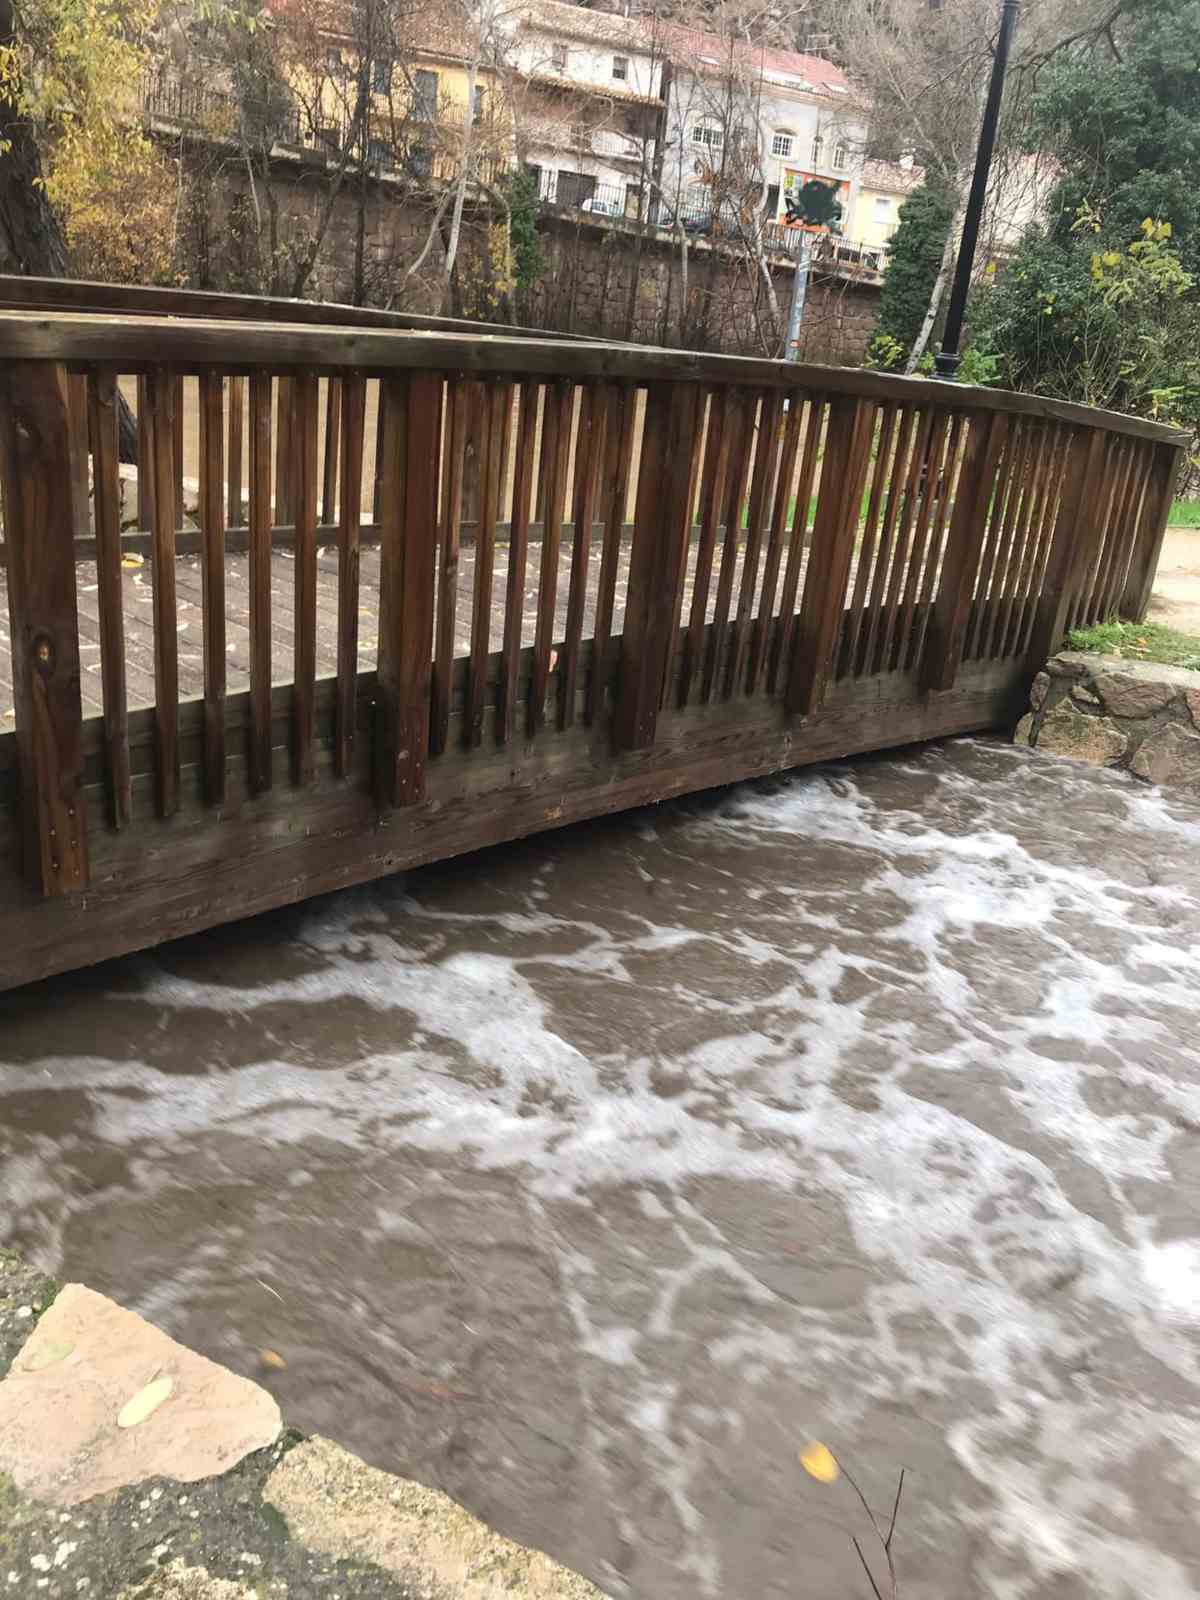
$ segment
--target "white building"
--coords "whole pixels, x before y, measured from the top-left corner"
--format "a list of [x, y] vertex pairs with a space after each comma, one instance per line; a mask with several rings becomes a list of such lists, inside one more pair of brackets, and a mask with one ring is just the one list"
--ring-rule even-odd
[[745, 175], [747, 191], [760, 186], [768, 216], [787, 221], [788, 200], [814, 179], [830, 189], [840, 209], [839, 230], [848, 234], [867, 133], [854, 108], [847, 78], [837, 66], [823, 58], [741, 44], [706, 33], [674, 29], [671, 52], [674, 68], [669, 94], [664, 184], [685, 216], [711, 205], [711, 194], [722, 187], [722, 163], [736, 162]]
[[538, 172], [542, 196], [554, 203], [617, 215], [679, 218], [701, 232], [731, 208], [752, 205], [756, 217], [787, 221], [789, 198], [814, 179], [829, 188], [840, 210], [840, 231], [847, 234], [862, 164], [865, 130], [853, 109], [849, 84], [839, 68], [823, 58], [767, 49], [648, 18], [630, 18], [551, 0], [525, 0], [514, 13], [513, 61], [520, 98], [513, 103], [523, 160]]
[[637, 216], [643, 185], [648, 185], [662, 116], [663, 58], [640, 21], [551, 0], [529, 0], [517, 10], [512, 60], [516, 71], [514, 110], [518, 142], [524, 162], [538, 173], [542, 197], [554, 203], [608, 214]]

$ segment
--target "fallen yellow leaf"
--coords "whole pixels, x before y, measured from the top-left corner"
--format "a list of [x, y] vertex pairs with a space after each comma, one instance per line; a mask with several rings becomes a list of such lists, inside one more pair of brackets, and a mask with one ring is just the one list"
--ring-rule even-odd
[[260, 1364], [264, 1369], [279, 1370], [286, 1368], [287, 1362], [280, 1354], [272, 1349], [267, 1348], [260, 1351], [259, 1358]]
[[52, 1340], [37, 1349], [35, 1353], [24, 1360], [22, 1364], [22, 1370], [29, 1373], [39, 1372], [63, 1360], [72, 1353], [75, 1347], [74, 1342], [67, 1340]]
[[800, 1463], [808, 1474], [818, 1481], [824, 1483], [831, 1483], [839, 1477], [839, 1468], [836, 1459], [824, 1444], [814, 1441], [804, 1447], [799, 1454]]
[[147, 1419], [171, 1394], [174, 1382], [168, 1375], [153, 1380], [134, 1395], [121, 1410], [117, 1419], [117, 1425], [122, 1428], [132, 1427]]
[[140, 568], [144, 565], [144, 558], [141, 554], [135, 553], [130, 553], [123, 556], [121, 560], [121, 564], [123, 568], [133, 570]]

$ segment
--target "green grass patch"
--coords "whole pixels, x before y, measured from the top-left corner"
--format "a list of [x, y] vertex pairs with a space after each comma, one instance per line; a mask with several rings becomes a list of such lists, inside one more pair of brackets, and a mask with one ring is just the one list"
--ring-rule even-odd
[[1174, 527], [1200, 528], [1200, 500], [1177, 500], [1173, 502], [1167, 525]]
[[1200, 636], [1185, 634], [1161, 624], [1148, 622], [1141, 623], [1123, 622], [1116, 619], [1073, 630], [1068, 636], [1069, 647], [1075, 651], [1123, 656], [1132, 660], [1147, 661], [1200, 669]]

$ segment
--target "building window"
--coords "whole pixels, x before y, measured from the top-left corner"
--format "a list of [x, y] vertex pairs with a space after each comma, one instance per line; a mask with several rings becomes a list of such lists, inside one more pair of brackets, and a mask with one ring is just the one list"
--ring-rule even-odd
[[368, 162], [382, 170], [390, 170], [393, 165], [393, 154], [391, 145], [387, 141], [376, 138], [370, 138], [368, 146]]
[[778, 185], [770, 185], [767, 190], [764, 205], [764, 213], [768, 220], [772, 221], [778, 216], [780, 191]]
[[890, 213], [890, 201], [888, 197], [884, 196], [877, 196], [874, 202], [874, 215], [876, 221], [886, 221]]
[[843, 144], [838, 144], [835, 148], [834, 152], [833, 163], [834, 170], [842, 171], [847, 167], [848, 155], [847, 147]]
[[385, 95], [390, 94], [392, 82], [392, 62], [385, 60], [376, 60], [373, 65], [373, 89], [376, 94]]
[[715, 153], [722, 149], [724, 141], [724, 134], [720, 126], [707, 122], [702, 121], [693, 125], [691, 132], [691, 142], [695, 145], [702, 146]]
[[612, 67], [612, 76], [615, 80], [626, 81], [628, 76], [628, 58], [621, 56], [614, 56]]
[[484, 117], [486, 102], [484, 86], [476, 86], [473, 97], [473, 118], [479, 120]]
[[438, 87], [439, 81], [437, 72], [419, 69], [415, 74], [414, 83], [414, 113], [418, 119], [431, 120], [436, 116], [438, 100]]
[[563, 73], [567, 70], [568, 54], [566, 44], [552, 44], [550, 62], [552, 70], [558, 73]]
[[819, 167], [823, 161], [824, 143], [823, 136], [818, 132], [814, 137], [812, 143], [811, 156], [812, 166]]
[[330, 46], [326, 51], [326, 69], [333, 76], [342, 76], [345, 71], [345, 65], [340, 47]]
[[777, 157], [786, 158], [791, 156], [795, 137], [789, 132], [783, 131], [778, 131], [773, 134], [771, 145], [771, 155]]

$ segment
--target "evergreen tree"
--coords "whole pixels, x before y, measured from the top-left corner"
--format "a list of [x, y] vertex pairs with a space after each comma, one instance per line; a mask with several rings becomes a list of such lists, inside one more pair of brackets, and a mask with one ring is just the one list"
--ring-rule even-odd
[[929, 306], [931, 290], [940, 268], [947, 237], [954, 218], [955, 198], [951, 186], [932, 175], [900, 206], [898, 227], [892, 241], [880, 299], [876, 328], [868, 355], [871, 364], [888, 370], [902, 367], [916, 339]]

